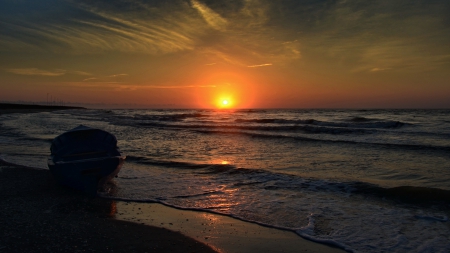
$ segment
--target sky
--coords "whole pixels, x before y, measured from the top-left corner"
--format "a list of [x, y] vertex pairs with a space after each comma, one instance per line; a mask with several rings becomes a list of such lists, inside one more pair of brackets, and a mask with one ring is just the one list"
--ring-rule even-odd
[[444, 0], [165, 0], [0, 0], [0, 101], [24, 101], [41, 103], [51, 101], [63, 101], [67, 104], [71, 103], [102, 104], [113, 107], [175, 108], [450, 108], [450, 1]]

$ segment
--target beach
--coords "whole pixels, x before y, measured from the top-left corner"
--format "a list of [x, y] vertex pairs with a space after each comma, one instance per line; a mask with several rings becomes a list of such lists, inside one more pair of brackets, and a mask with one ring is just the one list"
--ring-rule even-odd
[[[58, 186], [49, 171], [17, 165], [0, 160], [0, 222], [2, 229], [0, 240], [0, 252], [7, 252], [215, 252], [212, 248], [179, 233], [162, 228], [146, 226], [114, 219], [116, 202], [110, 200], [88, 197], [80, 193]], [[0, 114], [15, 113], [32, 113], [59, 110], [67, 108], [15, 105], [1, 105]]]
[[[0, 212], [0, 222], [2, 229], [0, 241], [0, 251], [5, 252], [258, 252], [344, 252], [337, 249], [305, 240], [290, 232], [273, 229], [213, 214], [179, 210], [159, 205], [123, 202], [86, 196], [81, 193], [57, 185], [49, 171], [25, 167], [0, 161], [0, 189], [1, 193]], [[116, 213], [120, 213], [119, 218], [115, 218]], [[225, 226], [230, 229], [222, 230]], [[152, 225], [148, 225], [150, 220]]]
[[[55, 226], [48, 226], [67, 238], [84, 238], [84, 242], [73, 239], [72, 246], [102, 239], [102, 231], [120, 231], [103, 237], [112, 239], [110, 244], [120, 248], [122, 223], [132, 227], [125, 236], [138, 238], [126, 245], [146, 243], [147, 238], [142, 239], [140, 229], [165, 228], [168, 234], [160, 239], [172, 241], [171, 231], [179, 233], [216, 252], [336, 252], [344, 250], [350, 252], [448, 252], [450, 248], [449, 196], [450, 132], [449, 110], [240, 110], [220, 111], [214, 110], [90, 109], [35, 108], [28, 108], [0, 115], [0, 159], [18, 165], [35, 168], [24, 170], [24, 182], [16, 182], [18, 194], [4, 199], [15, 203], [15, 207], [2, 213], [7, 228], [2, 247], [16, 247], [14, 241], [33, 236], [33, 245], [41, 242], [40, 235], [46, 235], [42, 225], [33, 225], [38, 229], [28, 233], [24, 224], [8, 223], [9, 217], [16, 217], [19, 223], [27, 224], [25, 213], [48, 224], [54, 221]], [[91, 199], [60, 187], [54, 182], [47, 167], [47, 161], [52, 141], [55, 137], [80, 125], [105, 130], [115, 135], [120, 149], [127, 157], [122, 169], [111, 185], [111, 190]], [[26, 174], [46, 175], [47, 181]], [[158, 251], [166, 250], [168, 245], [158, 247]], [[51, 186], [53, 190], [41, 190]], [[120, 226], [114, 230], [110, 226]]]
[[[0, 252], [228, 252], [233, 253], [248, 252], [343, 252], [342, 250], [306, 240], [292, 232], [263, 226], [212, 213], [177, 209], [154, 203], [144, 203], [124, 201], [98, 197], [90, 197], [76, 191], [62, 187], [56, 183], [49, 170], [24, 166], [0, 160], [0, 224], [2, 228], [0, 239]], [[42, 108], [13, 108], [6, 110], [0, 110], [0, 114], [21, 112], [26, 113], [42, 111]], [[60, 110], [55, 108], [45, 108], [45, 111]]]
[[212, 248], [180, 233], [171, 231], [167, 229], [143, 225], [114, 219], [116, 208], [115, 201], [98, 198], [87, 197], [80, 193], [58, 186], [49, 171], [29, 168], [0, 161], [0, 224], [2, 228], [0, 239], [0, 252], [7, 252], [215, 252]]

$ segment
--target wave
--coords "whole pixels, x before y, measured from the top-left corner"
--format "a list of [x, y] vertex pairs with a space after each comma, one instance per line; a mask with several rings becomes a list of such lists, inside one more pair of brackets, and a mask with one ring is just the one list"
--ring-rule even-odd
[[132, 156], [127, 156], [127, 162], [133, 162], [141, 164], [157, 166], [170, 168], [187, 169], [202, 169], [206, 171], [202, 173], [217, 173], [224, 172], [230, 170], [236, 169], [236, 167], [232, 165], [226, 164], [202, 164], [186, 162], [174, 161], [158, 160], [144, 157]]
[[401, 187], [396, 187], [382, 190], [381, 193], [392, 198], [399, 199], [406, 202], [415, 202], [413, 203], [421, 202], [425, 202], [442, 201], [450, 204], [450, 190], [444, 190], [436, 188], [421, 187], [409, 186], [399, 186]]
[[253, 138], [260, 138], [283, 139], [288, 139], [296, 141], [315, 142], [329, 143], [340, 144], [361, 145], [370, 146], [376, 146], [386, 148], [400, 149], [409, 150], [418, 150], [437, 151], [450, 152], [450, 146], [435, 146], [431, 145], [409, 144], [383, 143], [369, 142], [356, 141], [346, 140], [334, 140], [313, 138], [300, 136], [294, 136], [279, 134], [252, 133], [251, 132], [231, 131], [209, 130], [196, 130], [196, 132], [207, 134], [238, 134], [245, 135], [249, 136]]
[[445, 205], [450, 203], [450, 191], [436, 188], [425, 187], [411, 186], [402, 186], [390, 188], [384, 188], [374, 185], [366, 183], [357, 182], [352, 184], [355, 190], [354, 189], [353, 193], [365, 194], [378, 197], [380, 198], [403, 202], [406, 203], [418, 204], [441, 203]]
[[283, 124], [292, 124], [296, 125], [300, 124], [309, 125], [313, 125], [329, 127], [354, 128], [376, 128], [385, 129], [400, 128], [404, 126], [410, 126], [414, 124], [397, 121], [385, 120], [373, 119], [362, 117], [353, 117], [347, 122], [335, 122], [321, 121], [312, 119], [302, 120], [292, 120], [275, 118], [261, 119], [236, 119], [235, 122], [240, 123], [251, 123], [266, 124], [270, 123]]
[[361, 129], [356, 129], [334, 128], [327, 127], [307, 126], [254, 126], [248, 125], [244, 126], [240, 125], [232, 125], [204, 124], [165, 124], [153, 122], [151, 123], [139, 123], [138, 126], [151, 127], [173, 128], [184, 129], [211, 129], [218, 130], [216, 129], [229, 130], [246, 130], [255, 131], [278, 132], [296, 132], [313, 133], [320, 134], [318, 133], [333, 134], [369, 133], [373, 133], [376, 131]]
[[[386, 120], [357, 116], [346, 120], [338, 121], [324, 121], [313, 119], [297, 119], [275, 118], [238, 118], [234, 120], [235, 126], [243, 127], [258, 127], [263, 128], [270, 124], [269, 129], [275, 127], [284, 128], [282, 127], [296, 128], [300, 128], [308, 126], [325, 127], [340, 128], [340, 131], [346, 131], [343, 129], [352, 129], [351, 132], [355, 129], [397, 129], [406, 126], [412, 126], [415, 124], [392, 120]], [[211, 123], [211, 126], [218, 127], [225, 127], [221, 121], [230, 119], [229, 117], [223, 118], [218, 118], [213, 115], [200, 111], [188, 113], [162, 114], [142, 114], [124, 115], [120, 116], [116, 115], [110, 117], [115, 117], [131, 124], [158, 124], [163, 124], [166, 122], [173, 122], [178, 123], [187, 121], [185, 119], [194, 118], [193, 122], [200, 123]], [[245, 112], [244, 117], [248, 116], [248, 112]], [[204, 119], [209, 118], [206, 120], [199, 121], [200, 119]]]
[[201, 118], [210, 117], [206, 114], [203, 114], [199, 112], [194, 112], [196, 113], [181, 113], [177, 114], [161, 115], [147, 115], [137, 114], [133, 115], [133, 119], [138, 120], [154, 121], [173, 122], [180, 122], [188, 118]]
[[357, 116], [352, 118], [351, 117], [350, 121], [355, 122], [367, 122], [372, 121], [375, 119], [371, 119], [359, 116]]
[[315, 124], [313, 123], [317, 121], [312, 119], [308, 120], [292, 120], [284, 119], [272, 118], [268, 118], [266, 119], [236, 119], [235, 122], [240, 123], [252, 123], [265, 124], [269, 123], [288, 124]]
[[[172, 161], [158, 160], [149, 158], [133, 156], [127, 156], [127, 162], [134, 162], [142, 164], [178, 169], [194, 170], [199, 174], [210, 174], [220, 176], [225, 176], [228, 180], [231, 177], [239, 177], [232, 186], [239, 187], [247, 186], [254, 187], [259, 187], [271, 191], [286, 190], [299, 192], [302, 191], [316, 191], [348, 195], [363, 195], [367, 197], [373, 197], [382, 200], [387, 200], [404, 203], [422, 205], [426, 205], [440, 203], [446, 205], [450, 202], [450, 190], [426, 187], [410, 186], [402, 186], [390, 188], [385, 188], [371, 183], [355, 181], [344, 182], [321, 179], [304, 178], [299, 176], [269, 171], [260, 169], [241, 168], [228, 164], [208, 164]], [[179, 198], [188, 198], [194, 196], [183, 196]]]

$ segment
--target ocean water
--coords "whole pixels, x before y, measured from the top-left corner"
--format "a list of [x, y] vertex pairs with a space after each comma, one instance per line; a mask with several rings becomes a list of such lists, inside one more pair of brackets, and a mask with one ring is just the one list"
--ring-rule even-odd
[[157, 202], [180, 208], [213, 212], [277, 228], [290, 230], [307, 239], [336, 246], [352, 252], [450, 252], [450, 110], [243, 110], [227, 111], [205, 110], [69, 110], [31, 114], [0, 114], [0, 157], [8, 161], [45, 169], [51, 141], [56, 136], [81, 124], [106, 130], [117, 136], [119, 146], [128, 159], [115, 181], [116, 190], [104, 197], [143, 202]]

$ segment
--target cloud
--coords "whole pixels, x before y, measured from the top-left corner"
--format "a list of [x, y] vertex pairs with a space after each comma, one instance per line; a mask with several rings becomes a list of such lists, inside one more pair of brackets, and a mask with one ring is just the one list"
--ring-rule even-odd
[[[58, 54], [95, 54], [111, 52], [141, 53], [155, 55], [183, 52], [190, 52], [198, 56], [206, 56], [210, 62], [225, 63], [246, 67], [249, 63], [267, 60], [282, 65], [282, 62], [299, 59], [300, 51], [298, 43], [285, 44], [286, 38], [282, 29], [268, 26], [271, 8], [274, 3], [259, 0], [233, 1], [210, 1], [190, 0], [189, 2], [178, 0], [163, 4], [157, 1], [144, 2], [135, 0], [93, 1], [71, 1], [67, 0], [52, 4], [45, 8], [41, 8], [39, 13], [29, 10], [20, 18], [14, 13], [0, 17], [0, 21], [5, 32], [0, 35], [0, 50], [23, 52], [50, 52]], [[23, 0], [35, 6], [31, 0]], [[21, 5], [16, 5], [17, 10], [24, 7]], [[62, 5], [55, 9], [49, 7]]]
[[[26, 15], [18, 15], [14, 13], [0, 17], [3, 32], [0, 35], [0, 46], [9, 50], [24, 51], [36, 51], [72, 54], [101, 53], [102, 51], [137, 52], [151, 54], [162, 54], [194, 49], [194, 40], [206, 27], [202, 19], [193, 13], [187, 12], [191, 7], [181, 1], [173, 1], [181, 3], [179, 7], [175, 6], [171, 9], [155, 8], [152, 3], [145, 4], [137, 1], [58, 1], [59, 5], [65, 5], [58, 10], [44, 9], [39, 13], [30, 11], [25, 12]], [[128, 3], [138, 7], [130, 8], [124, 10], [120, 7]], [[21, 5], [17, 4], [16, 9], [25, 8]], [[26, 1], [33, 5], [31, 1]]]
[[447, 58], [439, 60], [439, 56], [449, 54], [450, 32], [447, 12], [450, 8], [450, 2], [442, 0], [386, 1], [335, 0], [305, 1], [288, 0], [280, 1], [254, 0], [175, 0], [171, 1], [107, 0], [92, 1], [86, 0], [48, 0], [41, 2], [23, 0], [0, 3], [0, 52], [35, 52], [73, 55], [123, 53], [157, 55], [183, 54], [204, 59], [204, 63], [230, 64], [246, 68], [256, 62], [269, 62], [278, 66], [292, 66], [295, 61], [308, 66], [315, 64], [321, 68], [334, 65], [351, 70], [369, 71], [380, 66], [394, 70], [405, 69], [427, 69], [424, 64], [430, 64], [436, 68], [448, 64]]
[[92, 81], [94, 81], [99, 80], [99, 79], [95, 77], [90, 77], [92, 78], [87, 78], [83, 80], [83, 82]]
[[[44, 76], [53, 77], [62, 76], [64, 75], [71, 74], [83, 76], [91, 76], [92, 74], [82, 71], [73, 71], [60, 69], [50, 70], [46, 70], [35, 68], [9, 68], [11, 69], [6, 69], [7, 72], [13, 73], [19, 75], [25, 75]], [[92, 78], [87, 78], [90, 79], [94, 79]]]
[[252, 68], [263, 67], [267, 66], [271, 66], [274, 64], [270, 63], [266, 63], [268, 64], [264, 64], [254, 65], [248, 66], [246, 67]]
[[111, 80], [116, 79], [122, 77], [130, 76], [127, 74], [121, 73], [123, 74], [115, 74], [107, 76], [97, 77], [92, 77], [84, 79], [83, 82], [96, 82], [100, 83], [105, 82], [111, 82]]
[[198, 11], [209, 25], [213, 28], [217, 30], [225, 30], [228, 23], [226, 19], [222, 18], [221, 16], [205, 5], [196, 0], [191, 0], [191, 3], [193, 7], [194, 8]]
[[149, 85], [151, 86], [141, 86], [141, 88], [150, 89], [181, 89], [198, 88], [216, 88], [216, 85], [177, 85], [173, 86], [169, 85], [159, 86], [155, 86]]
[[374, 68], [369, 71], [371, 72], [376, 72], [385, 71], [390, 69], [392, 68]]
[[81, 71], [72, 71], [70, 72], [77, 75], [86, 76], [91, 76], [92, 74], [87, 72]]
[[17, 68], [13, 69], [6, 69], [6, 71], [12, 73], [20, 75], [28, 75], [45, 76], [49, 76], [53, 77], [65, 75], [67, 72], [64, 70], [57, 70], [51, 71], [43, 70], [35, 68]]
[[130, 84], [123, 82], [98, 81], [92, 82], [87, 82], [81, 81], [83, 82], [64, 82], [63, 84], [67, 87], [73, 87], [78, 88], [98, 90], [102, 90], [106, 87], [113, 90], [118, 91], [130, 90], [131, 91], [141, 90], [164, 89], [182, 89], [205, 88], [216, 88], [216, 85], [142, 85]]
[[116, 78], [114, 77], [128, 76], [128, 74], [116, 74], [108, 76], [109, 77]]
[[429, 2], [418, 0], [409, 2], [399, 1], [370, 1], [342, 0], [327, 4], [326, 8], [316, 8], [309, 5], [310, 13], [305, 13], [307, 19], [291, 27], [298, 30], [298, 41], [302, 42], [302, 47], [308, 49], [309, 57], [304, 61], [320, 59], [320, 65], [337, 66], [341, 68], [346, 68], [350, 72], [374, 72], [373, 69], [388, 70], [396, 72], [427, 71], [443, 67], [437, 60], [443, 54], [448, 54], [450, 48], [446, 45], [450, 44], [450, 27], [444, 24], [442, 17], [446, 16], [445, 11], [450, 9], [450, 4], [443, 1], [435, 1]]

